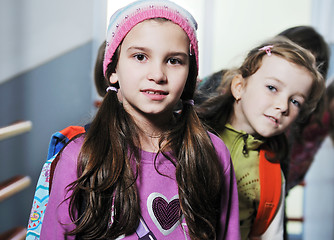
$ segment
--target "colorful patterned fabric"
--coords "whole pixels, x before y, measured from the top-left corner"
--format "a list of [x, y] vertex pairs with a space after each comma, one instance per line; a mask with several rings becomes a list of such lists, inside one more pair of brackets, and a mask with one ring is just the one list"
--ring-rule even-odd
[[54, 159], [54, 157], [50, 159], [46, 161], [46, 162], [43, 166], [41, 173], [39, 177], [34, 197], [33, 204], [30, 215], [28, 224], [27, 233], [26, 239], [30, 240], [34, 240], [39, 239], [41, 228], [45, 210], [48, 202], [49, 196], [49, 186], [50, 168], [51, 164]]

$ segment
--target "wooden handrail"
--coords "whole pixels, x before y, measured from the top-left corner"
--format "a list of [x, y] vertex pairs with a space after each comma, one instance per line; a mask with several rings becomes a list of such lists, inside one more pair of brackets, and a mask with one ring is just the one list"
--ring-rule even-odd
[[31, 180], [30, 177], [26, 176], [15, 176], [1, 183], [0, 184], [0, 202], [5, 199], [11, 196], [25, 188], [30, 185]]
[[5, 232], [1, 234], [0, 235], [0, 240], [24, 240], [26, 238], [26, 234], [27, 232], [26, 228], [22, 227], [16, 227], [12, 229]]
[[[9, 197], [20, 191], [30, 185], [31, 181], [30, 177], [26, 176], [20, 176], [20, 175], [11, 178], [0, 183], [0, 202]], [[32, 126], [32, 121], [22, 121], [20, 122], [14, 123], [8, 126], [0, 128], [0, 140], [12, 137], [26, 132], [31, 130]], [[0, 234], [0, 240], [25, 240], [27, 230], [23, 227], [17, 227], [5, 232]]]
[[32, 126], [32, 122], [30, 121], [22, 121], [20, 122], [14, 123], [8, 126], [0, 128], [0, 140], [1, 140], [18, 135], [31, 130]]
[[304, 222], [304, 218], [303, 217], [297, 218], [298, 217], [293, 218], [295, 217], [291, 217], [286, 219], [288, 220], [286, 221], [297, 222]]

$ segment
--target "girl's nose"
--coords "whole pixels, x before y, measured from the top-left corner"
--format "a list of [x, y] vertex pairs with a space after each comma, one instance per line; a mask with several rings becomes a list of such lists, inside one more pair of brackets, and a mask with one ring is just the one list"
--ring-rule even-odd
[[275, 109], [276, 109], [281, 112], [282, 115], [288, 115], [289, 111], [289, 99], [288, 99], [284, 97], [280, 97], [282, 98], [278, 98], [275, 104]]
[[150, 81], [155, 81], [157, 83], [163, 83], [167, 81], [167, 78], [164, 67], [162, 64], [156, 63], [150, 66], [149, 72], [147, 76]]

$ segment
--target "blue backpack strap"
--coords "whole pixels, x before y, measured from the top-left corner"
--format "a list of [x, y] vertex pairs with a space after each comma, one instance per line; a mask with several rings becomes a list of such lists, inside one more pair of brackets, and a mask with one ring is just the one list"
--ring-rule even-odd
[[72, 138], [81, 133], [85, 132], [85, 128], [78, 126], [69, 126], [61, 131], [54, 133], [51, 138], [48, 151], [47, 160], [44, 164], [38, 180], [36, 188], [32, 207], [29, 219], [27, 230], [26, 240], [37, 240], [40, 238], [40, 234], [45, 211], [49, 198], [49, 192], [50, 184], [53, 175], [51, 167], [52, 163], [55, 159], [60, 151]]
[[50, 159], [60, 151], [69, 140], [67, 137], [60, 132], [57, 132], [53, 134], [50, 141], [49, 146], [48, 152], [47, 159]]
[[83, 133], [85, 132], [88, 125], [84, 126], [86, 127], [76, 126], [70, 126], [60, 131], [53, 134], [51, 138], [51, 140], [49, 146], [47, 159], [49, 159], [51, 158], [59, 152], [69, 141], [71, 139], [79, 134]]

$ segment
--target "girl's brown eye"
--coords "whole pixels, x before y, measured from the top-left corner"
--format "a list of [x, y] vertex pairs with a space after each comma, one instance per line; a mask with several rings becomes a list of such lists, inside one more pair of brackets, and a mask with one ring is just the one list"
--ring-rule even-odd
[[178, 64], [182, 64], [182, 61], [180, 59], [176, 58], [171, 58], [167, 61], [171, 64], [174, 65]]
[[144, 61], [145, 59], [145, 55], [143, 54], [136, 54], [134, 57], [139, 61]]

